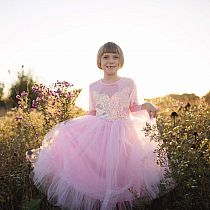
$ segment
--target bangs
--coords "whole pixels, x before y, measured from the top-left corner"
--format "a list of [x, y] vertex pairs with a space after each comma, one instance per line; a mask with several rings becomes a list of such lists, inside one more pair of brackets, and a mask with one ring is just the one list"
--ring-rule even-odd
[[113, 53], [120, 54], [120, 52], [119, 47], [115, 44], [111, 42], [107, 43], [103, 46], [101, 50], [101, 54], [108, 53]]

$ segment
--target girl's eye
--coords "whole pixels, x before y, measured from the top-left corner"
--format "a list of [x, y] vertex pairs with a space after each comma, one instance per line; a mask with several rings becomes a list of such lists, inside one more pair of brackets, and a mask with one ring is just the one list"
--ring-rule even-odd
[[105, 55], [101, 58], [105, 59], [109, 59], [111, 57], [113, 59], [118, 59], [120, 57], [118, 55], [108, 56], [109, 55]]

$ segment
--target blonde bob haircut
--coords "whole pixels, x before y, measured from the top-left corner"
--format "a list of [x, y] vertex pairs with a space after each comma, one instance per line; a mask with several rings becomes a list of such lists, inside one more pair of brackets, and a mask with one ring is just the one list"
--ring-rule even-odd
[[98, 51], [97, 56], [97, 64], [98, 68], [102, 69], [101, 66], [101, 57], [102, 57], [104, 53], [115, 53], [119, 55], [119, 68], [122, 68], [124, 63], [124, 57], [122, 49], [116, 44], [112, 42], [108, 42], [103, 45], [102, 45]]

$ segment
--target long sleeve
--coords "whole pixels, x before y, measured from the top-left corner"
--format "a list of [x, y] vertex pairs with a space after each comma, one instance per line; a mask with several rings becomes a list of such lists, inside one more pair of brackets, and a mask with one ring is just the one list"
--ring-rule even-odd
[[155, 123], [155, 119], [151, 119], [147, 111], [143, 109], [141, 105], [145, 102], [142, 93], [139, 98], [138, 94], [139, 92], [137, 94], [137, 88], [135, 83], [133, 81], [133, 86], [132, 91], [130, 95], [130, 110], [132, 119], [136, 118], [143, 119], [141, 120], [146, 121], [150, 123]]
[[135, 84], [133, 81], [132, 93], [131, 91], [130, 98], [130, 107], [129, 107], [131, 112], [136, 112], [141, 110], [141, 106], [138, 99], [137, 89]]
[[89, 111], [86, 113], [89, 115], [96, 115], [96, 111], [95, 106], [93, 99], [92, 90], [91, 91], [91, 86], [89, 86]]

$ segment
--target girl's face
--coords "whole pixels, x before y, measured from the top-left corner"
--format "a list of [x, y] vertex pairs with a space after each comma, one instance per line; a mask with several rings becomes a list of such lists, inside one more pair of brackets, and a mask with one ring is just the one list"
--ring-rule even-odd
[[119, 54], [113, 53], [104, 53], [101, 58], [101, 67], [104, 72], [104, 74], [111, 76], [112, 75], [116, 75], [119, 68], [119, 64], [120, 58]]

